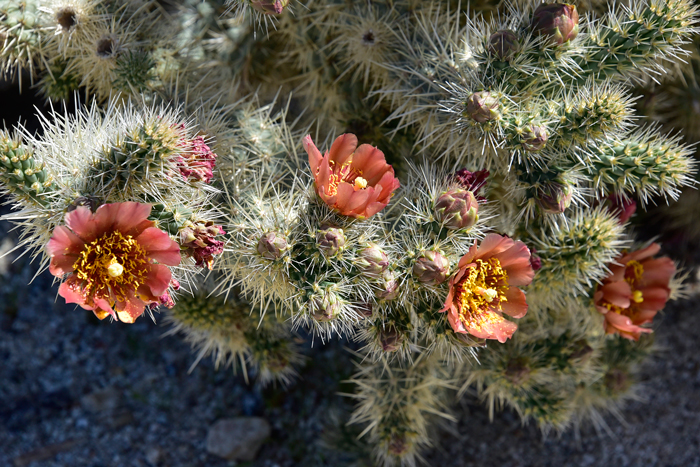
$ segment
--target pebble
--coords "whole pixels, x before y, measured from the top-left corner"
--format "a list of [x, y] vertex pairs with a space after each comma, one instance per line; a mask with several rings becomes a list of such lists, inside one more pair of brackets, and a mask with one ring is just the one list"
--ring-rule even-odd
[[269, 423], [264, 418], [256, 417], [239, 417], [232, 419], [222, 419], [213, 424], [209, 430], [206, 443], [206, 448], [209, 453], [229, 460], [253, 461], [266, 438], [270, 437], [271, 429]]
[[94, 413], [117, 409], [121, 402], [121, 394], [119, 390], [113, 387], [106, 387], [106, 388], [96, 391], [85, 396], [81, 400], [81, 404], [85, 410]]
[[161, 463], [163, 456], [163, 452], [158, 446], [153, 446], [146, 449], [145, 456], [146, 460], [150, 466], [156, 467]]

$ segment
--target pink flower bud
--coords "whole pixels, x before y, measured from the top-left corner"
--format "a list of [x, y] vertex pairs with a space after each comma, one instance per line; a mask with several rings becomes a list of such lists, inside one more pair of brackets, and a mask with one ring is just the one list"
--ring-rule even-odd
[[469, 190], [457, 188], [453, 188], [441, 194], [435, 202], [434, 211], [437, 221], [446, 228], [452, 230], [468, 229], [475, 225], [478, 220], [478, 203], [473, 193]]
[[275, 260], [280, 258], [289, 247], [288, 243], [285, 237], [278, 233], [274, 232], [269, 232], [260, 237], [257, 247], [258, 253], [264, 258], [270, 260]]
[[445, 281], [449, 273], [450, 264], [448, 259], [439, 252], [432, 250], [426, 250], [415, 261], [412, 272], [415, 279], [422, 284], [431, 285], [439, 285]]
[[498, 100], [487, 91], [483, 91], [481, 92], [476, 92], [469, 96], [466, 102], [466, 106], [465, 115], [468, 116], [478, 123], [485, 123], [497, 119], [500, 115], [498, 112], [499, 105]]
[[534, 11], [531, 27], [535, 34], [549, 36], [552, 44], [561, 44], [575, 39], [579, 31], [578, 20], [579, 22], [579, 16], [575, 6], [570, 4], [552, 3], [554, 4], [542, 4]]

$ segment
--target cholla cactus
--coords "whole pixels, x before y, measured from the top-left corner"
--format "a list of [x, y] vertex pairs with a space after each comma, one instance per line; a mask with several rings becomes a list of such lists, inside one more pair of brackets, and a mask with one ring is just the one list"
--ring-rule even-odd
[[[28, 70], [49, 99], [64, 100], [79, 86], [97, 98], [90, 107], [44, 116], [40, 137], [22, 128], [0, 134], [0, 181], [19, 209], [9, 217], [21, 226], [23, 245], [64, 281], [58, 292], [71, 303], [130, 322], [161, 305], [169, 306], [168, 319], [198, 351], [196, 361], [211, 354], [216, 364], [255, 370], [259, 382], [289, 382], [303, 359], [291, 337], [300, 329], [317, 339], [350, 338], [362, 344], [354, 397], [359, 401], [351, 421], [362, 425], [381, 465], [414, 465], [427, 445], [434, 418], [450, 420], [449, 395], [476, 394], [491, 410], [507, 406], [548, 432], [590, 420], [603, 427], [600, 410], [612, 410], [633, 393], [634, 369], [650, 351], [650, 323], [672, 294], [677, 277], [672, 260], [658, 256], [658, 244], [637, 247], [627, 222], [638, 201], [643, 209], [660, 197], [675, 201], [683, 188], [693, 186], [696, 169], [691, 147], [655, 126], [641, 126], [636, 119], [631, 77], [665, 73], [697, 31], [698, 11], [688, 0], [646, 0], [612, 9], [600, 18], [580, 15], [575, 6], [550, 2], [506, 7], [497, 14], [465, 15], [460, 2], [377, 1], [347, 8], [346, 2], [310, 0], [292, 11], [293, 1], [189, 0], [165, 10], [150, 2], [35, 0], [19, 5], [0, 1], [0, 59], [6, 75]], [[196, 272], [212, 270], [206, 285]]]

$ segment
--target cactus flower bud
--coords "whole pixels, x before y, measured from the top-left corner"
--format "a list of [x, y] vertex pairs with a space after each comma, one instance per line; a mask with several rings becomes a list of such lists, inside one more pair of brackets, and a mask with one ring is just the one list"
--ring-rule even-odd
[[257, 249], [258, 253], [264, 258], [271, 260], [279, 259], [289, 247], [287, 240], [283, 235], [275, 232], [268, 232], [261, 237], [258, 242]]
[[432, 250], [423, 251], [416, 260], [413, 266], [413, 276], [421, 283], [428, 285], [438, 285], [444, 282], [447, 278], [449, 271], [450, 264], [448, 259], [439, 252]]
[[434, 211], [437, 221], [442, 225], [451, 230], [468, 229], [475, 225], [478, 219], [478, 204], [476, 198], [472, 192], [468, 190], [460, 188], [453, 188], [441, 194], [437, 199], [434, 206]]
[[337, 294], [327, 290], [313, 296], [308, 303], [309, 311], [314, 319], [320, 322], [327, 322], [336, 318], [340, 313], [342, 306], [341, 302]]
[[382, 278], [380, 282], [380, 291], [376, 295], [378, 299], [385, 300], [389, 301], [395, 299], [398, 294], [399, 290], [398, 289], [399, 285], [397, 281], [393, 272], [388, 270], [383, 273]]
[[531, 152], [538, 152], [544, 148], [548, 140], [548, 136], [546, 128], [543, 126], [532, 124], [521, 134], [520, 142], [524, 150]]
[[250, 0], [250, 4], [252, 8], [261, 13], [269, 15], [278, 15], [282, 13], [285, 7], [287, 7], [289, 3], [289, 0]]
[[498, 110], [499, 106], [498, 100], [487, 91], [473, 93], [466, 101], [466, 109], [465, 114], [474, 120], [479, 123], [483, 123], [497, 119], [499, 116]]
[[331, 257], [342, 251], [344, 249], [346, 242], [346, 238], [344, 234], [343, 229], [335, 227], [326, 227], [316, 232], [316, 243], [317, 247], [325, 257]]
[[384, 352], [394, 352], [400, 349], [402, 343], [404, 339], [404, 337], [396, 328], [393, 324], [388, 324], [379, 330], [378, 337], [381, 345]]
[[387, 256], [378, 245], [372, 243], [360, 252], [355, 264], [364, 275], [369, 277], [378, 278], [385, 272], [389, 264]]
[[518, 36], [513, 31], [507, 30], [499, 30], [491, 35], [489, 38], [487, 49], [490, 54], [501, 61], [509, 61], [520, 49], [520, 45], [518, 41]]
[[571, 186], [567, 183], [554, 180], [544, 183], [537, 191], [536, 202], [543, 212], [549, 214], [558, 214], [562, 213], [570, 206], [573, 193]]
[[531, 28], [536, 34], [549, 36], [552, 44], [562, 44], [574, 39], [578, 35], [579, 29], [578, 24], [579, 18], [575, 5], [567, 4], [556, 3], [552, 4], [543, 4], [538, 7], [533, 14]]

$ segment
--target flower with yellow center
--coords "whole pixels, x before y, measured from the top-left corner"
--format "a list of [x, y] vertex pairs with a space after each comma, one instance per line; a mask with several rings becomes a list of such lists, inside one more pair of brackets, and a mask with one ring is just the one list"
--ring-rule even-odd
[[335, 139], [329, 151], [322, 155], [308, 135], [303, 140], [303, 145], [308, 154], [311, 171], [314, 178], [316, 193], [327, 205], [341, 214], [362, 219], [372, 216], [388, 205], [393, 193], [399, 186], [399, 182], [394, 176], [394, 170], [386, 161], [383, 152], [367, 144], [358, 146], [357, 138], [351, 134], [344, 134]]
[[59, 293], [69, 303], [76, 303], [86, 309], [92, 310], [101, 320], [109, 315], [126, 322], [132, 322], [145, 311], [145, 306], [170, 302], [166, 292], [172, 277], [167, 265], [174, 266], [180, 263], [179, 246], [164, 232], [154, 227], [154, 223], [148, 220], [152, 205], [128, 202], [102, 205], [93, 214], [88, 207], [81, 206], [65, 215], [66, 226], [57, 226], [47, 247], [51, 260], [49, 268], [51, 273], [58, 277], [68, 276], [59, 289]]
[[609, 267], [611, 274], [598, 286], [594, 295], [594, 300], [597, 310], [605, 316], [605, 331], [609, 334], [619, 334], [627, 339], [638, 340], [642, 333], [649, 333], [653, 330], [642, 325], [652, 322], [657, 312], [663, 308], [670, 294], [669, 282], [675, 271], [675, 265], [669, 257], [652, 258], [660, 249], [659, 245], [654, 243], [643, 249], [622, 255]]
[[448, 319], [454, 331], [460, 333], [468, 333], [478, 338], [496, 339], [503, 343], [516, 331], [517, 325], [503, 317], [502, 312], [518, 319], [527, 313], [527, 305], [524, 293], [517, 287], [529, 284], [534, 276], [534, 272], [530, 263], [530, 253], [527, 247], [521, 242], [495, 234], [489, 234], [478, 247], [475, 243], [460, 260], [458, 270], [450, 280], [450, 289], [442, 312], [448, 311]]

